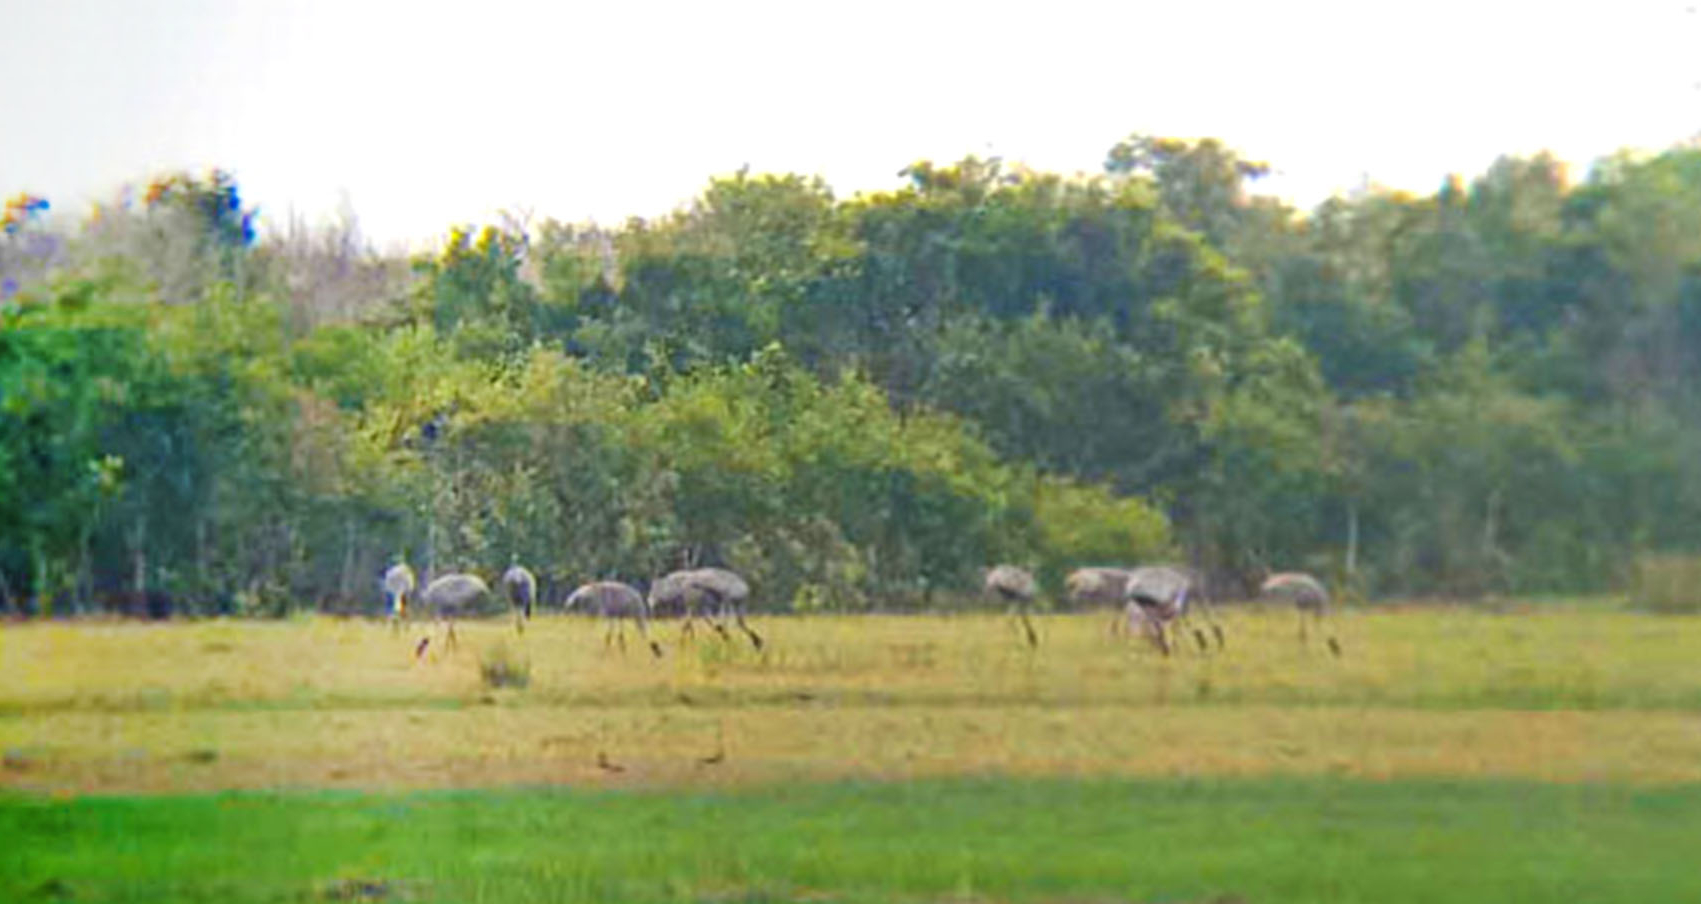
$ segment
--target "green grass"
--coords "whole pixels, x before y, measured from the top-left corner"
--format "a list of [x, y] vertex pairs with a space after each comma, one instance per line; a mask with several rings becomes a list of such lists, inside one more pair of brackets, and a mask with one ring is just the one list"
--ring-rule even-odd
[[948, 780], [902, 783], [843, 783], [712, 792], [456, 791], [379, 795], [328, 792], [170, 797], [0, 798], [0, 897], [5, 900], [289, 902], [319, 900], [490, 901], [1013, 901], [1460, 902], [1701, 900], [1701, 872], [1694, 869], [1694, 840], [1701, 835], [1701, 785], [1652, 789], [1511, 782], [1408, 781], [1375, 783], [1327, 779], [1186, 780]]
[[[666, 657], [607, 649], [594, 621], [540, 618], [519, 638], [507, 622], [461, 624], [462, 646], [412, 655], [425, 626], [393, 634], [386, 625], [337, 619], [147, 625], [101, 622], [4, 625], [0, 641], [0, 901], [661, 901], [1152, 902], [1701, 901], [1692, 850], [1701, 833], [1701, 618], [1513, 604], [1496, 613], [1442, 606], [1348, 612], [1336, 622], [1347, 656], [1297, 644], [1291, 610], [1227, 612], [1228, 650], [1166, 659], [1140, 644], [1107, 636], [1104, 614], [1042, 617], [1040, 649], [1029, 649], [1002, 616], [764, 618], [765, 650], [707, 639], [680, 646], [675, 624], [661, 627]], [[491, 664], [514, 665], [492, 682]]]

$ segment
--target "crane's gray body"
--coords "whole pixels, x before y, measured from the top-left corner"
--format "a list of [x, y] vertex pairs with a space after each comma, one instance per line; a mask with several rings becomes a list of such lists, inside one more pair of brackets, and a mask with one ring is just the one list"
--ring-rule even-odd
[[749, 597], [750, 587], [737, 573], [721, 568], [700, 568], [673, 572], [660, 579], [652, 586], [649, 598], [651, 608], [681, 606], [689, 616], [700, 605], [708, 603], [718, 608], [729, 606], [741, 606]]
[[1265, 597], [1290, 600], [1299, 610], [1320, 613], [1327, 609], [1329, 602], [1329, 594], [1322, 582], [1310, 574], [1295, 572], [1273, 574], [1263, 582], [1259, 592]]
[[1135, 607], [1151, 616], [1166, 620], [1181, 616], [1185, 611], [1189, 596], [1196, 594], [1197, 582], [1193, 574], [1183, 569], [1171, 566], [1147, 566], [1134, 569], [1128, 576], [1125, 588], [1125, 597], [1132, 611]]
[[1065, 588], [1072, 604], [1078, 607], [1090, 606], [1121, 607], [1126, 601], [1128, 584], [1135, 568], [1102, 567], [1085, 567], [1074, 570], [1065, 578]]
[[473, 574], [453, 573], [435, 579], [426, 588], [421, 597], [421, 602], [434, 614], [446, 618], [478, 614], [482, 608], [488, 606], [492, 596], [490, 589], [484, 580]]
[[618, 581], [599, 581], [579, 586], [567, 599], [564, 606], [569, 610], [577, 608], [594, 613], [605, 618], [647, 618], [649, 611], [644, 598], [636, 588]]
[[[1225, 644], [1223, 631], [1212, 616], [1198, 575], [1190, 570], [1173, 566], [1146, 566], [1133, 570], [1129, 575], [1125, 591], [1125, 613], [1129, 630], [1145, 634], [1167, 656], [1171, 652], [1166, 623], [1177, 620], [1189, 625], [1189, 603], [1197, 603], [1216, 640], [1219, 651]], [[1194, 626], [1191, 631], [1202, 653], [1209, 648], [1205, 633]]]
[[1039, 638], [1028, 613], [1037, 593], [1037, 583], [1031, 573], [1025, 569], [1006, 563], [987, 569], [983, 582], [983, 592], [1000, 600], [1010, 606], [1026, 637], [1030, 647], [1037, 647]]
[[605, 646], [614, 638], [618, 638], [621, 649], [625, 649], [624, 622], [629, 619], [637, 621], [639, 631], [656, 657], [662, 656], [661, 648], [648, 634], [649, 606], [645, 598], [636, 588], [618, 581], [599, 581], [580, 586], [566, 599], [565, 609], [579, 608], [596, 613], [606, 623]]
[[505, 571], [500, 582], [505, 595], [512, 606], [527, 618], [532, 616], [537, 595], [537, 581], [532, 572], [520, 565], [514, 564]]
[[1321, 581], [1309, 574], [1297, 572], [1271, 574], [1261, 585], [1260, 594], [1264, 598], [1290, 600], [1299, 612], [1299, 638], [1302, 645], [1309, 642], [1308, 621], [1316, 621], [1318, 628], [1323, 629], [1326, 644], [1331, 653], [1338, 657], [1342, 655], [1342, 647], [1337, 637], [1325, 625], [1330, 602], [1328, 591]]
[[1037, 584], [1032, 574], [1026, 570], [1016, 566], [1004, 564], [993, 567], [987, 571], [983, 584], [984, 592], [1010, 603], [1026, 604], [1032, 602], [1036, 595]]
[[712, 567], [677, 571], [664, 576], [653, 584], [648, 598], [651, 611], [678, 606], [683, 610], [685, 624], [681, 633], [689, 633], [699, 605], [713, 606], [714, 614], [709, 619], [711, 626], [725, 639], [728, 635], [723, 622], [730, 613], [738, 627], [746, 633], [757, 650], [762, 649], [763, 641], [744, 621], [743, 608], [750, 595], [750, 587], [744, 579], [732, 571]]
[[399, 618], [405, 615], [408, 601], [413, 595], [417, 584], [415, 573], [406, 563], [398, 563], [387, 569], [383, 577], [382, 584], [390, 615]]

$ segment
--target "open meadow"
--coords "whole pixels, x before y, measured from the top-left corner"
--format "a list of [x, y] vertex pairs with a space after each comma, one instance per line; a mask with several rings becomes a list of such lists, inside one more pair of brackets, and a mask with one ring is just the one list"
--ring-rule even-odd
[[93, 900], [1151, 900], [1184, 901], [1693, 899], [1686, 840], [1701, 836], [1701, 619], [1530, 604], [1493, 613], [1454, 607], [1360, 610], [1335, 619], [1346, 656], [1298, 643], [1292, 611], [1226, 611], [1227, 650], [1164, 657], [1135, 639], [1110, 637], [1104, 613], [1040, 617], [1041, 646], [1029, 649], [1012, 620], [991, 615], [758, 617], [764, 651], [702, 631], [682, 646], [676, 622], [656, 624], [666, 655], [654, 659], [633, 634], [622, 652], [591, 618], [543, 616], [519, 634], [504, 620], [459, 625], [459, 647], [412, 654], [427, 625], [400, 632], [369, 620], [29, 623], [0, 626], [0, 837], [14, 854], [0, 870], [0, 898]]

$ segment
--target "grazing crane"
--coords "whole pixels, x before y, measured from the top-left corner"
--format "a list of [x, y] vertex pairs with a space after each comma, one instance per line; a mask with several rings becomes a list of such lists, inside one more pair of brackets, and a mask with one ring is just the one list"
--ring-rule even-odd
[[[1187, 621], [1187, 605], [1190, 599], [1196, 600], [1215, 636], [1220, 650], [1225, 644], [1223, 631], [1211, 616], [1195, 575], [1182, 569], [1168, 566], [1151, 566], [1135, 569], [1130, 575], [1126, 590], [1126, 612], [1130, 631], [1139, 630], [1150, 638], [1167, 657], [1172, 650], [1165, 626], [1171, 620]], [[1192, 627], [1192, 632], [1202, 652], [1209, 649], [1204, 631]]]
[[[1078, 607], [1095, 606], [1119, 610], [1124, 606], [1127, 598], [1127, 584], [1134, 570], [1116, 567], [1083, 567], [1073, 571], [1065, 578], [1065, 588], [1071, 604]], [[1110, 630], [1114, 635], [1124, 623], [1120, 615], [1112, 619]]]
[[[471, 612], [476, 607], [491, 597], [490, 589], [484, 580], [473, 574], [453, 573], [434, 579], [426, 588], [421, 597], [421, 603], [439, 619], [447, 623], [446, 644], [450, 649], [456, 645], [456, 638], [453, 628], [453, 618]], [[421, 640], [416, 649], [416, 657], [424, 654], [429, 642], [428, 637]]]
[[[1291, 600], [1299, 611], [1299, 639], [1302, 644], [1308, 643], [1307, 619], [1316, 620], [1319, 630], [1324, 630], [1324, 620], [1329, 606], [1329, 595], [1322, 582], [1309, 574], [1297, 572], [1271, 574], [1261, 585], [1260, 594], [1265, 597]], [[1326, 643], [1331, 652], [1337, 657], [1341, 655], [1341, 647], [1336, 637], [1331, 633], [1325, 633]]]
[[508, 600], [515, 611], [516, 629], [523, 634], [524, 623], [532, 617], [535, 601], [537, 597], [537, 581], [532, 572], [520, 565], [516, 559], [501, 577], [500, 583]]
[[385, 571], [382, 581], [382, 585], [386, 599], [392, 630], [399, 630], [401, 623], [407, 616], [407, 607], [409, 598], [413, 593], [417, 585], [415, 573], [405, 562], [399, 562]]
[[709, 620], [712, 627], [725, 639], [731, 640], [723, 622], [730, 610], [738, 627], [748, 635], [755, 649], [762, 650], [762, 638], [745, 623], [743, 609], [750, 592], [748, 584], [736, 573], [721, 568], [698, 568], [673, 572], [656, 581], [650, 590], [649, 601], [652, 610], [665, 606], [679, 606], [683, 608], [685, 620], [681, 636], [690, 633], [697, 605], [701, 602], [714, 605], [715, 614]]
[[570, 610], [577, 606], [595, 611], [605, 622], [605, 648], [617, 635], [620, 648], [625, 650], [624, 619], [630, 618], [636, 620], [639, 632], [656, 657], [663, 655], [659, 644], [649, 636], [647, 626], [650, 607], [639, 591], [627, 584], [615, 581], [599, 581], [579, 586], [567, 599], [564, 607]]
[[1027, 612], [1036, 597], [1036, 581], [1029, 571], [1013, 565], [1001, 564], [987, 570], [983, 584], [983, 592], [1000, 600], [1012, 608], [1023, 628], [1030, 647], [1038, 647], [1038, 637]]

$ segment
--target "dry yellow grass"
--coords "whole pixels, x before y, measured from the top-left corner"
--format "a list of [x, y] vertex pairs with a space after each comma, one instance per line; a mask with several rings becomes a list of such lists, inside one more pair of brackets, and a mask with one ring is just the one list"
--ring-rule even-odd
[[[705, 634], [681, 648], [675, 624], [658, 626], [668, 654], [656, 661], [635, 641], [625, 653], [603, 647], [600, 628], [585, 618], [543, 617], [518, 638], [504, 621], [460, 626], [460, 649], [412, 658], [422, 626], [394, 635], [382, 623], [325, 619], [157, 625], [105, 623], [7, 625], [0, 629], [0, 785], [41, 790], [160, 790], [287, 786], [401, 787], [548, 782], [648, 784], [747, 782], [848, 775], [898, 776], [998, 772], [1025, 774], [1295, 774], [1524, 776], [1548, 780], [1701, 781], [1701, 619], [1568, 610], [1496, 615], [1441, 609], [1348, 614], [1336, 624], [1348, 652], [1340, 661], [1297, 643], [1291, 611], [1228, 613], [1228, 651], [1163, 658], [1136, 642], [1108, 637], [1103, 614], [1042, 618], [1043, 646], [1028, 650], [1010, 620], [991, 616], [766, 618], [757, 623], [770, 642], [764, 653]], [[531, 665], [531, 682], [524, 690], [486, 690], [479, 677], [479, 656], [501, 643]]]

